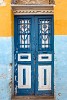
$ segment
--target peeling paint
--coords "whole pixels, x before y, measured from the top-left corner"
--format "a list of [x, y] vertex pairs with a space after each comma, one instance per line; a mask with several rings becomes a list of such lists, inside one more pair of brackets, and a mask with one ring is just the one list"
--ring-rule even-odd
[[[11, 47], [13, 47], [13, 38], [9, 38], [5, 37], [7, 38], [0, 38], [0, 100], [11, 100], [11, 95], [12, 95], [14, 91], [13, 86], [14, 88], [14, 84], [13, 79], [14, 75], [13, 73], [14, 69], [13, 65], [14, 67], [13, 58], [13, 50], [15, 50]], [[66, 57], [67, 53], [67, 37], [65, 36], [55, 36], [55, 67], [54, 65], [55, 69], [55, 76], [54, 80], [55, 79], [54, 83], [55, 91], [54, 90], [55, 94], [55, 98], [57, 98], [54, 100], [67, 100], [67, 83], [66, 85], [67, 81], [66, 79], [67, 77], [67, 62], [66, 64], [67, 60], [67, 55]], [[16, 86], [15, 90], [17, 88]]]
[[3, 73], [0, 75], [0, 79], [6, 78], [6, 74]]
[[61, 96], [61, 93], [58, 93], [59, 96]]
[[54, 47], [55, 51], [55, 60], [56, 58], [54, 67], [55, 69], [55, 94], [56, 100], [67, 100], [67, 79], [66, 81], [67, 77], [67, 55], [66, 57], [67, 53], [67, 36], [55, 36], [55, 40], [54, 38], [55, 42], [54, 46], [55, 48]]
[[0, 41], [0, 100], [11, 100], [12, 89], [12, 85], [13, 81], [12, 83], [13, 78], [12, 80], [12, 72], [13, 74], [12, 70], [12, 66], [13, 68], [12, 63], [12, 40], [14, 39], [10, 38], [2, 38], [1, 36]]

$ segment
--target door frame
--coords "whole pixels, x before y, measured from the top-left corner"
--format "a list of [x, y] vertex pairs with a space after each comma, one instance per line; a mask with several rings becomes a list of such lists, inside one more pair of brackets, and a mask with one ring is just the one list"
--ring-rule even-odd
[[[17, 39], [17, 35], [16, 34], [17, 34], [17, 29], [16, 28], [17, 27], [17, 21], [16, 21], [16, 18], [24, 18], [25, 17], [26, 18], [28, 16], [28, 18], [33, 16], [44, 17], [45, 18], [46, 17], [46, 18], [52, 18], [52, 41], [53, 41], [52, 46], [53, 46], [53, 50], [52, 50], [52, 60], [53, 60], [52, 65], [53, 67], [52, 67], [52, 72], [53, 72], [53, 74], [51, 74], [52, 76], [51, 77], [52, 77], [52, 95], [54, 95], [54, 16], [53, 15], [20, 15], [20, 16], [16, 15], [14, 16], [14, 57], [15, 57], [15, 47], [16, 47], [16, 43], [17, 41], [16, 40]], [[42, 92], [40, 93], [38, 92], [36, 93], [37, 96], [39, 94], [39, 95], [42, 95]], [[14, 75], [15, 75], [15, 67], [14, 67]], [[46, 94], [49, 95], [47, 94], [48, 92], [46, 91], [44, 93], [46, 93]], [[15, 84], [15, 79], [14, 79], [14, 84]], [[37, 86], [35, 86], [37, 89], [38, 83]], [[15, 63], [15, 60], [14, 60], [14, 63]], [[49, 94], [50, 96], [51, 94]], [[15, 85], [14, 88], [15, 88]], [[49, 92], [49, 93], [51, 93]], [[37, 23], [36, 23], [37, 24]], [[15, 33], [16, 33], [16, 34]]]

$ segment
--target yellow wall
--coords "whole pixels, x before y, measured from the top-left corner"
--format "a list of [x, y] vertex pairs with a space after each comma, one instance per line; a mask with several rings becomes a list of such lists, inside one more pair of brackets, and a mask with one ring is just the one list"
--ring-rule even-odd
[[[55, 29], [55, 35], [67, 35], [67, 0], [55, 0], [54, 15], [54, 29], [55, 27], [54, 31]], [[14, 22], [14, 17], [12, 12], [10, 2], [11, 4], [11, 0], [4, 0], [6, 4], [6, 6], [0, 6], [0, 36], [13, 36], [14, 34], [14, 23], [13, 20]]]
[[10, 0], [5, 0], [3, 1], [7, 4], [4, 6], [0, 6], [0, 36], [13, 36], [14, 32], [14, 28], [13, 30], [14, 24], [13, 22], [14, 18], [12, 12], [10, 2], [12, 1]]
[[67, 35], [67, 0], [55, 0], [55, 5], [56, 3], [54, 10], [54, 15], [55, 27], [54, 25], [55, 31], [55, 35]]

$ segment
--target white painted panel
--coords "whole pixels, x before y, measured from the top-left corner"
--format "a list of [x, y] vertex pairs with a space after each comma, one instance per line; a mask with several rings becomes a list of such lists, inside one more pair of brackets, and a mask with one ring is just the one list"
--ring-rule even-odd
[[[18, 54], [18, 61], [31, 61], [31, 54], [21, 53], [22, 54]], [[21, 56], [28, 56], [28, 59], [21, 59]]]
[[[24, 88], [22, 89], [27, 88], [31, 88], [31, 65], [18, 65], [18, 88]], [[23, 85], [23, 69], [26, 69], [26, 85]]]
[[[51, 65], [39, 65], [38, 68], [38, 79], [39, 85], [38, 86], [38, 90], [51, 90]], [[44, 85], [44, 69], [46, 69], [46, 85]]]
[[[52, 54], [39, 54], [38, 57], [38, 61], [52, 61]], [[42, 59], [42, 57], [47, 57], [49, 58]]]

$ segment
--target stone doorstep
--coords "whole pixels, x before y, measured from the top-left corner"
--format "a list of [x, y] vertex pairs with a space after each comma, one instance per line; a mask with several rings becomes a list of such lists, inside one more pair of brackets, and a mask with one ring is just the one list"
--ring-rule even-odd
[[12, 96], [12, 100], [55, 100], [53, 96], [45, 97], [47, 96], [14, 96], [13, 98]]

